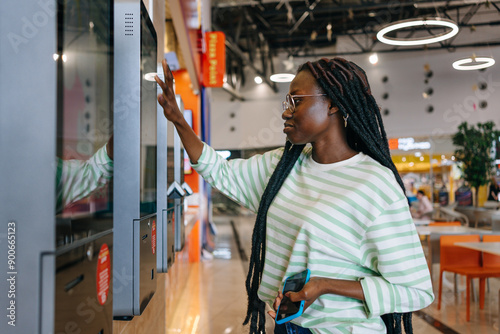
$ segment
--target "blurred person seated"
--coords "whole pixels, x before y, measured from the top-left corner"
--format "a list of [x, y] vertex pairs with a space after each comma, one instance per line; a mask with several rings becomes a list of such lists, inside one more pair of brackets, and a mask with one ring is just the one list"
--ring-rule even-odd
[[500, 188], [497, 182], [495, 177], [492, 177], [491, 180], [489, 188], [489, 191], [487, 200], [490, 201], [494, 201], [498, 202], [499, 200], [499, 196]]
[[431, 218], [432, 216], [433, 210], [433, 206], [429, 199], [422, 190], [417, 191], [418, 206], [416, 210], [417, 211], [412, 211], [412, 216], [419, 219], [426, 218]]

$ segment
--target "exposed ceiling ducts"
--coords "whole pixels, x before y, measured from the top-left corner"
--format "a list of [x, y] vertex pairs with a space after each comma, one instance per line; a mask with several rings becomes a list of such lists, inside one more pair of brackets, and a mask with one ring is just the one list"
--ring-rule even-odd
[[[214, 30], [223, 31], [228, 38], [228, 62], [239, 62], [254, 69], [256, 73], [267, 78], [272, 68], [272, 58], [281, 55], [297, 57], [311, 57], [381, 52], [416, 51], [434, 49], [446, 49], [452, 51], [458, 48], [469, 47], [484, 47], [500, 45], [500, 1], [475, 1], [471, 0], [457, 1], [418, 1], [320, 0], [294, 1], [290, 0], [272, 1], [252, 1], [212, 0], [212, 21]], [[383, 44], [376, 39], [376, 34], [383, 26], [396, 21], [419, 17], [438, 17], [450, 19], [457, 23], [461, 31], [452, 39], [426, 46], [414, 47], [396, 47]], [[408, 29], [399, 33], [399, 36], [417, 36], [421, 34], [439, 33], [441, 28], [427, 28]]]

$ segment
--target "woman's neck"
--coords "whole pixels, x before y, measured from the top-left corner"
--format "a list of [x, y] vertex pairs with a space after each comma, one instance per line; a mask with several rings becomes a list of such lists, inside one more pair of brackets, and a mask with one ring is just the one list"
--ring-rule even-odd
[[347, 145], [347, 143], [344, 145], [323, 145], [312, 143], [312, 157], [315, 162], [322, 164], [327, 164], [334, 163], [349, 159], [359, 153]]

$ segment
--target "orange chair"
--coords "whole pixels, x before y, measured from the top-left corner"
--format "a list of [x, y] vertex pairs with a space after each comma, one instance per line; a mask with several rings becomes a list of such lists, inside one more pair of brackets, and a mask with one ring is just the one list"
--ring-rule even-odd
[[481, 262], [481, 252], [453, 245], [457, 242], [480, 242], [480, 235], [444, 235], [440, 237], [440, 268], [438, 300], [438, 311], [441, 307], [442, 285], [443, 272], [447, 271], [466, 276], [466, 320], [470, 322], [470, 289], [473, 278], [480, 278], [480, 309], [484, 309], [485, 283], [486, 277], [500, 277], [500, 268], [493, 268], [483, 267]]
[[[488, 268], [500, 268], [500, 256], [485, 252], [483, 252], [483, 267]], [[500, 242], [500, 235], [496, 234], [497, 235], [494, 234], [490, 235], [483, 235], [482, 240], [484, 242]]]
[[430, 222], [428, 226], [461, 226], [461, 223], [457, 221], [455, 222]]

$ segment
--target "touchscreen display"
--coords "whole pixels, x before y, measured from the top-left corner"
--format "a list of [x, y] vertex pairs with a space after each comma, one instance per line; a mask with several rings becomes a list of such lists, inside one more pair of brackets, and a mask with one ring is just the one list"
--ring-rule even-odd
[[157, 114], [156, 101], [157, 85], [152, 76], [157, 71], [157, 43], [156, 34], [148, 18], [148, 15], [142, 6], [141, 15], [141, 163], [140, 202], [141, 217], [156, 213], [157, 182], [156, 181], [157, 158], [156, 153], [157, 141]]
[[113, 2], [108, 0], [85, 1], [68, 0], [57, 2], [57, 49], [53, 56], [57, 69], [57, 111], [56, 162], [56, 197], [57, 247], [98, 230], [105, 230], [113, 227], [103, 223], [103, 218], [112, 224], [112, 195], [113, 167], [109, 155], [103, 150], [108, 142], [112, 142], [113, 118]]

